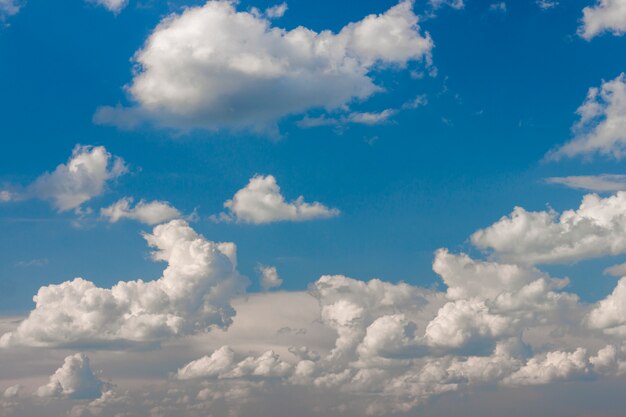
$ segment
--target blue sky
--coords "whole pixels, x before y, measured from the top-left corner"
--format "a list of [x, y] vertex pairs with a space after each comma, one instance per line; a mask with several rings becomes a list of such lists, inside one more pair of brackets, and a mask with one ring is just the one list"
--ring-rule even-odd
[[[626, 260], [620, 236], [610, 238], [622, 224], [619, 209], [606, 227], [603, 215], [580, 214], [591, 229], [575, 230], [564, 244], [574, 252], [563, 256], [551, 231], [523, 223], [518, 246], [509, 247], [508, 229], [481, 240], [472, 233], [494, 227], [517, 206], [533, 212], [576, 210], [587, 193], [599, 192], [600, 206], [626, 188], [622, 152], [626, 114], [622, 99], [626, 21], [624, 1], [499, 2], [478, 0], [397, 2], [388, 0], [288, 2], [286, 10], [267, 11], [275, 2], [243, 0], [235, 4], [153, 0], [45, 2], [0, 0], [0, 138], [0, 190], [10, 194], [0, 202], [0, 316], [23, 318], [34, 309], [33, 296], [40, 288], [81, 277], [105, 289], [121, 281], [158, 279], [165, 264], [153, 261], [143, 235], [153, 233], [153, 226], [178, 217], [209, 241], [237, 243], [237, 271], [248, 296], [271, 297], [261, 286], [261, 265], [275, 267], [281, 279], [278, 294], [286, 296], [314, 291], [321, 276], [339, 274], [366, 282], [372, 278], [445, 292], [452, 284], [432, 267], [439, 247], [483, 261], [504, 262], [571, 279], [566, 293], [580, 297], [581, 315], [606, 300], [618, 285], [618, 278], [602, 271]], [[331, 46], [347, 56], [330, 62], [345, 71], [337, 80], [320, 69], [326, 61], [306, 60], [276, 39], [250, 36], [242, 46], [231, 39], [244, 35], [206, 19], [229, 18], [247, 13], [248, 23], [291, 30], [332, 31]], [[57, 199], [67, 177], [41, 176], [68, 162], [78, 144], [74, 156], [100, 149], [123, 162], [124, 169], [81, 187], [88, 195], [81, 202], [61, 209]], [[406, 43], [376, 44], [381, 35], [369, 38], [346, 24], [404, 7], [398, 17], [418, 20], [405, 28]], [[113, 220], [101, 211], [124, 198], [161, 202], [178, 213], [160, 221]], [[245, 193], [256, 179], [276, 182], [291, 214], [269, 213], [270, 220], [259, 220], [259, 202]], [[186, 48], [227, 57], [186, 65]], [[69, 339], [59, 345], [63, 356], [98, 345]], [[586, 99], [591, 88], [617, 88], [601, 99]], [[228, 15], [200, 14], [212, 4], [232, 8]], [[597, 104], [600, 109], [585, 123], [583, 103]], [[587, 147], [578, 152], [559, 147], [575, 140]], [[609, 188], [599, 188], [598, 183], [607, 174], [615, 175]], [[251, 213], [247, 219], [237, 208], [237, 194]], [[597, 238], [598, 242], [580, 250], [577, 245]], [[18, 372], [6, 379], [15, 382], [26, 377]], [[403, 25], [393, 20], [384, 34]], [[602, 131], [604, 122], [616, 126], [614, 131]], [[156, 42], [178, 30], [166, 44]], [[76, 366], [85, 366], [83, 357], [75, 356]], [[267, 50], [273, 66], [261, 60]], [[239, 79], [234, 64], [246, 75]], [[576, 186], [587, 176], [587, 186]]]

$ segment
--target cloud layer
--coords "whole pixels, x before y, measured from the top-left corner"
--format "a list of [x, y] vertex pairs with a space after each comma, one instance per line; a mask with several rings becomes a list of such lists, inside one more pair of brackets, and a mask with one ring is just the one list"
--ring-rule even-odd
[[271, 129], [279, 119], [292, 114], [301, 114], [312, 108], [337, 109], [356, 99], [364, 99], [381, 90], [369, 74], [380, 67], [405, 67], [409, 61], [428, 60], [434, 44], [428, 34], [422, 34], [410, 0], [404, 0], [381, 15], [370, 15], [357, 22], [346, 25], [337, 34], [330, 31], [317, 32], [301, 26], [290, 31], [272, 26], [271, 22], [257, 13], [237, 11], [234, 3], [226, 1], [209, 1], [204, 6], [187, 8], [181, 15], [169, 15], [155, 28], [143, 47], [133, 56], [138, 69], [126, 90], [135, 104], [128, 108], [101, 107], [94, 118], [99, 122], [131, 127], [143, 122], [150, 122], [162, 127], [185, 129], [251, 128], [264, 130]]

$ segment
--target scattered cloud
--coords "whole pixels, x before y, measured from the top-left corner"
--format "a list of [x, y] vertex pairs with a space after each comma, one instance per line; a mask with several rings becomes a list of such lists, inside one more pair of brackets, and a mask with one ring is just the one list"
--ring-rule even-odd
[[18, 13], [20, 9], [21, 5], [17, 0], [0, 0], [0, 21], [4, 20], [6, 17], [14, 15]]
[[496, 2], [498, 3], [493, 3], [489, 6], [489, 10], [495, 12], [503, 12], [503, 13], [507, 11], [507, 6], [505, 2]]
[[151, 257], [156, 261], [165, 261], [167, 265], [161, 278], [153, 281], [121, 281], [110, 289], [98, 287], [92, 282], [79, 278], [59, 284], [41, 287], [34, 299], [36, 305], [29, 315], [14, 331], [3, 334], [0, 338], [0, 348], [15, 345], [38, 346], [102, 346], [123, 347], [129, 344], [156, 343], [171, 337], [206, 331], [213, 327], [224, 328], [229, 326], [235, 313], [229, 302], [234, 296], [243, 292], [248, 281], [236, 271], [236, 246], [231, 243], [216, 243], [208, 241], [198, 234], [183, 220], [173, 220], [168, 223], [156, 226], [151, 234], [143, 235], [149, 245], [155, 249]]
[[134, 199], [128, 197], [119, 200], [110, 206], [100, 210], [101, 216], [106, 217], [110, 223], [115, 223], [122, 219], [132, 219], [148, 225], [153, 225], [158, 224], [181, 217], [181, 213], [167, 202], [163, 201], [155, 201], [147, 202], [141, 199], [134, 207], [130, 207]]
[[288, 6], [286, 2], [283, 2], [283, 3], [270, 7], [265, 10], [264, 15], [271, 19], [274, 19], [282, 17], [286, 12], [288, 10]]
[[50, 378], [48, 384], [40, 387], [37, 391], [37, 395], [41, 397], [63, 397], [73, 399], [92, 399], [99, 398], [106, 389], [110, 388], [109, 384], [101, 380], [96, 376], [91, 368], [89, 358], [84, 354], [78, 353], [65, 358], [64, 363]]
[[86, 146], [78, 145], [73, 149], [72, 154], [67, 163], [58, 165], [53, 172], [46, 172], [40, 176], [31, 184], [20, 191], [15, 192], [6, 190], [0, 192], [2, 196], [1, 201], [18, 201], [33, 198], [49, 201], [60, 212], [80, 209], [81, 205], [104, 192], [108, 182], [114, 180], [127, 172], [127, 167], [122, 159], [112, 156], [103, 146]]
[[589, 40], [605, 32], [609, 32], [619, 36], [626, 32], [626, 0], [598, 0], [594, 6], [588, 6], [583, 9], [583, 13], [582, 24], [579, 28], [578, 32], [581, 37]]
[[155, 28], [142, 49], [136, 52], [134, 60], [138, 68], [131, 83], [126, 88], [135, 105], [129, 107], [102, 107], [96, 112], [95, 121], [131, 128], [145, 121], [159, 126], [186, 130], [195, 128], [214, 129], [229, 128], [268, 131], [275, 130], [276, 122], [285, 116], [304, 113], [311, 109], [341, 109], [356, 99], [363, 100], [382, 90], [370, 75], [382, 67], [404, 68], [411, 61], [429, 61], [433, 43], [429, 35], [421, 31], [411, 0], [404, 0], [381, 15], [370, 15], [357, 22], [346, 25], [337, 34], [329, 31], [316, 32], [301, 26], [289, 31], [272, 25], [270, 21], [257, 14], [235, 10], [236, 4], [229, 1], [209, 1], [204, 6], [187, 8], [179, 15], [168, 16]]
[[329, 208], [319, 202], [307, 203], [302, 196], [290, 202], [286, 201], [273, 175], [262, 176], [258, 175], [253, 177], [245, 187], [235, 193], [233, 199], [225, 201], [224, 206], [228, 211], [212, 218], [217, 221], [235, 221], [244, 223], [261, 224], [283, 221], [304, 221], [334, 217], [340, 214], [339, 209]]
[[548, 10], [556, 8], [559, 4], [560, 3], [556, 1], [544, 0], [537, 0], [536, 3], [539, 7], [540, 9], [544, 10]]
[[445, 5], [451, 7], [455, 9], [463, 9], [465, 5], [463, 0], [429, 0], [430, 5], [434, 9], [438, 9]]
[[626, 190], [626, 175], [618, 174], [600, 174], [602, 175], [584, 176], [549, 177], [545, 181], [546, 183], [553, 184], [562, 185], [566, 187], [576, 189], [594, 192], [613, 192]]
[[128, 5], [128, 0], [86, 0], [94, 4], [101, 6], [105, 8], [112, 13], [117, 14]]
[[572, 140], [545, 155], [548, 160], [558, 160], [564, 157], [589, 156], [596, 154], [612, 157], [616, 159], [622, 159], [626, 153], [626, 80], [623, 73], [615, 79], [603, 82], [600, 88], [593, 87], [589, 89], [586, 100], [577, 110], [580, 119], [573, 127], [574, 136]]
[[622, 263], [622, 264], [613, 265], [613, 266], [606, 268], [603, 272], [603, 274], [608, 275], [619, 277], [623, 277], [626, 276], [626, 263]]
[[266, 291], [270, 289], [280, 287], [284, 281], [279, 277], [276, 267], [272, 266], [259, 265], [258, 269], [261, 275], [260, 285], [263, 290]]

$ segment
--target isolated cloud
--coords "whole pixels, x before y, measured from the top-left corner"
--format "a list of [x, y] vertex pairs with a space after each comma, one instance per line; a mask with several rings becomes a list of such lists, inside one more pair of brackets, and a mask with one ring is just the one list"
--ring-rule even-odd
[[472, 243], [480, 249], [493, 251], [493, 258], [525, 264], [572, 262], [584, 259], [626, 253], [626, 192], [620, 192], [608, 197], [602, 198], [595, 194], [589, 194], [584, 196], [580, 206], [577, 210], [567, 210], [559, 215], [554, 210], [535, 212], [530, 212], [517, 206], [510, 215], [502, 218], [491, 226], [476, 232], [471, 236]]
[[626, 30], [626, 0], [597, 0], [596, 5], [583, 8], [582, 26], [578, 30], [579, 35], [588, 40], [604, 32], [610, 32], [616, 35], [622, 35]]
[[279, 276], [276, 267], [270, 266], [260, 265], [258, 269], [261, 274], [261, 278], [260, 283], [262, 289], [266, 291], [272, 288], [278, 287], [283, 284], [283, 280]]
[[228, 200], [223, 204], [229, 213], [223, 213], [215, 219], [222, 220], [234, 220], [245, 223], [262, 224], [283, 221], [302, 221], [327, 218], [336, 216], [340, 213], [338, 209], [329, 208], [318, 202], [307, 203], [302, 196], [290, 202], [286, 201], [273, 175], [261, 176], [253, 176], [245, 187], [236, 192], [232, 200]]
[[559, 5], [559, 2], [555, 1], [545, 0], [537, 0], [536, 2], [539, 7], [543, 10], [547, 10], [555, 8]]
[[20, 9], [20, 5], [17, 0], [0, 0], [0, 21], [9, 16], [14, 15], [18, 13]]
[[36, 198], [48, 201], [60, 212], [79, 208], [82, 204], [104, 193], [107, 182], [117, 178], [127, 172], [127, 168], [122, 159], [111, 155], [103, 146], [86, 146], [78, 145], [73, 149], [72, 154], [67, 163], [58, 165], [53, 172], [45, 172], [21, 192], [1, 191], [2, 197], [0, 201], [17, 201], [32, 198]]
[[455, 9], [460, 9], [464, 8], [464, 0], [429, 0], [430, 5], [434, 8], [432, 9], [437, 9], [445, 5], [451, 7]]
[[157, 342], [171, 337], [206, 331], [213, 327], [225, 328], [229, 326], [235, 313], [230, 304], [231, 298], [242, 292], [248, 282], [236, 271], [236, 249], [233, 243], [213, 243], [200, 236], [182, 220], [175, 220], [155, 227], [152, 233], [143, 235], [149, 245], [155, 249], [151, 258], [168, 263], [162, 277], [154, 281], [121, 281], [110, 289], [100, 288], [90, 281], [79, 278], [59, 284], [42, 287], [34, 298], [36, 307], [15, 331], [0, 336], [0, 346], [23, 345], [37, 346], [112, 345], [123, 346], [128, 343]]
[[[337, 34], [330, 31], [317, 32], [301, 26], [291, 30], [274, 27], [270, 21], [257, 13], [237, 11], [232, 1], [210, 1], [200, 7], [189, 7], [179, 15], [170, 15], [158, 25], [134, 57], [137, 67], [133, 80], [126, 89], [135, 105], [127, 108], [102, 107], [96, 112], [95, 121], [129, 127], [148, 121], [160, 126], [183, 129], [200, 128], [212, 129], [233, 128], [273, 129], [278, 120], [288, 115], [303, 113], [312, 108], [338, 109], [357, 99], [364, 99], [381, 90], [370, 74], [381, 67], [405, 67], [409, 61], [429, 60], [433, 43], [429, 35], [421, 33], [411, 0], [404, 0], [381, 15], [370, 15], [357, 22], [346, 25]], [[283, 10], [278, 8], [270, 13], [276, 16]]]
[[600, 174], [602, 175], [584, 176], [553, 177], [545, 179], [546, 183], [562, 185], [570, 188], [595, 192], [610, 192], [626, 190], [626, 175], [616, 174]]
[[122, 219], [132, 219], [148, 225], [153, 225], [161, 223], [181, 217], [181, 213], [167, 202], [163, 201], [154, 201], [148, 202], [141, 200], [133, 207], [131, 207], [133, 200], [130, 196], [119, 200], [110, 206], [100, 210], [101, 215], [107, 218], [111, 223], [115, 223]]
[[86, 0], [92, 3], [99, 5], [116, 14], [118, 13], [128, 5], [128, 0]]
[[48, 384], [40, 387], [36, 392], [39, 397], [55, 397], [75, 399], [94, 399], [100, 397], [105, 389], [110, 389], [110, 384], [104, 382], [97, 377], [91, 368], [89, 358], [84, 354], [79, 353], [65, 357], [64, 364], [50, 377]]
[[[557, 160], [565, 157], [601, 155], [621, 159], [626, 155], [626, 82], [625, 75], [621, 74], [615, 79], [603, 82], [600, 88], [593, 87], [589, 89], [586, 100], [577, 110], [580, 119], [573, 128], [574, 138], [570, 141], [547, 154], [548, 159]], [[625, 10], [626, 14], [626, 2], [624, 2]]]

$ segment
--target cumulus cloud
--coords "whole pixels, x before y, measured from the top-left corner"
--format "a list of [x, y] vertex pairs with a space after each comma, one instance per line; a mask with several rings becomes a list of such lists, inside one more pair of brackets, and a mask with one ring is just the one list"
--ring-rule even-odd
[[318, 202], [307, 203], [302, 196], [290, 202], [286, 201], [273, 175], [261, 176], [253, 176], [245, 187], [235, 193], [234, 197], [223, 204], [229, 213], [223, 213], [218, 216], [213, 216], [214, 220], [220, 220], [225, 221], [234, 220], [245, 223], [262, 224], [283, 221], [304, 221], [334, 217], [340, 214], [339, 209], [329, 208]]
[[599, 302], [597, 306], [591, 311], [588, 318], [590, 327], [603, 330], [607, 334], [617, 335], [622, 337], [626, 336], [626, 278], [621, 278], [616, 287], [611, 294]]
[[61, 397], [73, 399], [94, 399], [100, 397], [104, 391], [110, 388], [110, 384], [104, 382], [97, 377], [91, 368], [89, 358], [84, 354], [78, 353], [66, 357], [63, 364], [50, 378], [48, 383], [38, 388], [36, 394], [41, 397]]
[[105, 190], [107, 183], [126, 173], [127, 168], [123, 160], [112, 155], [102, 146], [86, 146], [78, 145], [73, 149], [72, 154], [67, 163], [58, 165], [54, 171], [44, 173], [21, 192], [2, 191], [0, 201], [17, 201], [30, 198], [36, 198], [48, 201], [60, 212], [75, 209], [79, 209], [81, 205], [93, 198], [102, 194]]
[[597, 0], [596, 5], [583, 8], [582, 26], [578, 30], [579, 35], [588, 40], [605, 32], [610, 32], [616, 35], [622, 35], [626, 30], [626, 1], [622, 0]]
[[87, 0], [92, 3], [103, 7], [115, 14], [119, 13], [123, 9], [128, 5], [128, 0]]
[[595, 192], [610, 192], [626, 190], [626, 175], [616, 174], [600, 174], [602, 175], [584, 176], [551, 177], [546, 179], [546, 183], [562, 185], [569, 188]]
[[141, 199], [134, 207], [130, 207], [134, 199], [127, 197], [119, 200], [110, 206], [100, 210], [101, 215], [107, 218], [111, 223], [115, 223], [122, 219], [132, 219], [148, 225], [153, 225], [161, 223], [181, 217], [181, 213], [167, 202], [161, 201], [155, 201], [147, 202]]
[[262, 289], [266, 291], [272, 288], [276, 288], [283, 284], [283, 280], [279, 276], [276, 267], [270, 266], [260, 265], [258, 269], [261, 275], [260, 285]]
[[[577, 110], [580, 120], [573, 126], [574, 138], [563, 145], [549, 152], [545, 157], [549, 160], [558, 160], [564, 157], [589, 156], [597, 154], [618, 159], [623, 158], [625, 154], [626, 140], [626, 76], [622, 74], [612, 80], [604, 81], [599, 88], [593, 87], [589, 89], [586, 100]], [[624, 2], [625, 10], [626, 14], [626, 2]]]
[[503, 380], [503, 383], [507, 385], [541, 385], [549, 383], [555, 380], [565, 380], [583, 376], [589, 373], [589, 363], [586, 350], [578, 347], [573, 353], [560, 351], [549, 352], [541, 358], [531, 358], [526, 365]]
[[595, 194], [589, 194], [584, 196], [580, 206], [577, 210], [567, 210], [560, 214], [552, 210], [535, 212], [530, 212], [517, 206], [510, 215], [502, 218], [491, 226], [476, 232], [471, 236], [472, 243], [480, 249], [491, 250], [494, 258], [526, 264], [573, 262], [583, 259], [611, 255], [618, 255], [626, 252], [625, 232], [626, 228], [626, 192], [621, 191], [609, 197], [602, 198]]
[[34, 298], [36, 305], [27, 318], [13, 331], [0, 336], [0, 346], [22, 345], [41, 346], [110, 345], [114, 347], [132, 343], [157, 342], [171, 337], [206, 331], [213, 327], [224, 328], [229, 326], [235, 313], [230, 303], [232, 298], [243, 291], [248, 282], [236, 271], [236, 249], [233, 243], [213, 243], [198, 235], [184, 220], [174, 220], [155, 227], [152, 233], [144, 236], [149, 245], [155, 249], [151, 257], [157, 261], [165, 261], [167, 265], [161, 278], [153, 281], [121, 281], [110, 289], [98, 287], [92, 282], [79, 278], [59, 284], [42, 287]]
[[[317, 32], [301, 26], [291, 30], [280, 29], [258, 13], [237, 11], [235, 3], [228, 1], [209, 1], [203, 6], [186, 8], [181, 14], [168, 16], [157, 26], [134, 58], [137, 69], [126, 90], [135, 104], [130, 107], [101, 107], [94, 116], [97, 122], [132, 127], [143, 122], [151, 122], [159, 126], [182, 129], [203, 128], [209, 129], [232, 128], [274, 129], [277, 121], [285, 116], [302, 113], [315, 108], [330, 110], [342, 108], [357, 99], [362, 100], [383, 89], [372, 79], [372, 73], [383, 67], [403, 68], [411, 61], [429, 61], [433, 43], [429, 35], [422, 33], [411, 0], [404, 0], [381, 15], [370, 15], [359, 21], [346, 25], [337, 33], [326, 31]], [[282, 11], [281, 7], [265, 13], [277, 17]]]

